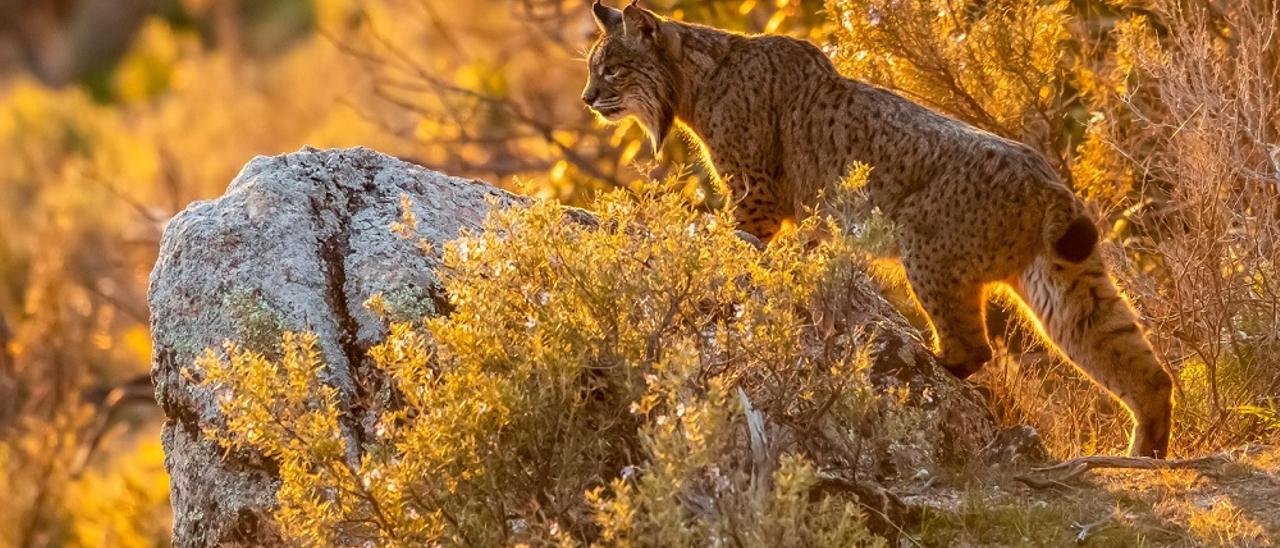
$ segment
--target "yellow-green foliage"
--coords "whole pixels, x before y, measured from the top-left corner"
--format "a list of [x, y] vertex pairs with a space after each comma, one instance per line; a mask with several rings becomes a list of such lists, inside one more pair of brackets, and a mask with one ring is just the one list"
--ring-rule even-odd
[[890, 0], [832, 0], [828, 7], [839, 16], [843, 41], [838, 60], [849, 75], [909, 92], [913, 97], [947, 109], [964, 118], [984, 126], [1014, 131], [1022, 126], [1026, 113], [1053, 108], [1057, 93], [1055, 78], [1064, 53], [1063, 42], [1067, 37], [1066, 1], [1048, 2], [994, 1], [973, 4], [948, 0], [901, 2]]
[[207, 384], [219, 390], [227, 427], [210, 432], [228, 446], [261, 452], [281, 464], [278, 519], [286, 535], [304, 542], [422, 543], [444, 541], [476, 545], [533, 541], [571, 544], [589, 541], [646, 545], [712, 544], [733, 539], [752, 546], [846, 545], [871, 541], [851, 499], [810, 497], [820, 465], [776, 439], [768, 447], [785, 454], [778, 464], [752, 468], [743, 397], [769, 416], [849, 438], [894, 427], [895, 401], [870, 390], [857, 334], [848, 334], [841, 308], [857, 267], [841, 233], [812, 251], [794, 234], [759, 252], [733, 231], [727, 213], [697, 213], [668, 188], [650, 187], [635, 195], [616, 190], [597, 201], [594, 224], [572, 219], [554, 202], [493, 214], [480, 234], [469, 235], [447, 246], [442, 274], [454, 311], [448, 316], [391, 325], [388, 339], [368, 352], [376, 368], [389, 379], [389, 404], [371, 405], [373, 438], [353, 446], [336, 391], [322, 384], [324, 365], [312, 335], [287, 334], [279, 361], [233, 345], [199, 360]]

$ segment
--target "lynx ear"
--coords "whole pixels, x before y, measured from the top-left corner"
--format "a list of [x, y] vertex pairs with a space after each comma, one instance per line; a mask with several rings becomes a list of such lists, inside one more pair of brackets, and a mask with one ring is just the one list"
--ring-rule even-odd
[[605, 33], [609, 33], [618, 29], [623, 24], [623, 14], [621, 10], [603, 5], [599, 0], [595, 0], [591, 7], [593, 16], [600, 30]]
[[638, 6], [638, 0], [634, 0], [622, 10], [622, 16], [624, 23], [624, 33], [629, 36], [637, 36], [646, 39], [654, 39], [658, 33], [660, 21], [657, 15]]

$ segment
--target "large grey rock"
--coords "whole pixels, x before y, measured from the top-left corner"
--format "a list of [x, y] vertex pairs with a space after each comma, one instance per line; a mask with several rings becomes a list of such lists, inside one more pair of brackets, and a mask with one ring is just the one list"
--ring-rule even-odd
[[152, 373], [157, 399], [167, 417], [163, 439], [172, 492], [175, 545], [194, 546], [233, 541], [255, 544], [273, 539], [273, 533], [259, 512], [273, 501], [276, 477], [271, 463], [246, 455], [230, 455], [202, 436], [202, 428], [217, 422], [216, 400], [190, 383], [183, 372], [205, 348], [217, 348], [227, 340], [268, 349], [282, 330], [309, 330], [316, 333], [334, 384], [346, 399], [355, 392], [355, 372], [366, 350], [383, 336], [383, 324], [360, 305], [377, 291], [431, 314], [442, 300], [433, 272], [437, 260], [388, 229], [400, 216], [401, 195], [412, 198], [420, 236], [439, 245], [457, 236], [462, 227], [477, 227], [486, 216], [491, 198], [503, 206], [519, 199], [482, 182], [445, 176], [363, 148], [339, 150], [305, 149], [296, 153], [250, 161], [217, 200], [193, 203], [168, 224], [152, 276], [149, 297], [154, 348]]
[[[172, 220], [164, 235], [149, 294], [154, 349], [152, 374], [157, 398], [167, 417], [162, 438], [171, 479], [175, 545], [272, 544], [279, 540], [265, 512], [273, 502], [279, 475], [271, 462], [256, 455], [228, 453], [204, 436], [204, 429], [219, 423], [216, 399], [190, 381], [203, 375], [192, 366], [196, 356], [229, 340], [269, 353], [283, 330], [308, 330], [316, 334], [329, 368], [329, 381], [347, 402], [373, 371], [364, 363], [366, 351], [384, 336], [384, 325], [361, 305], [380, 291], [401, 310], [434, 315], [446, 301], [433, 273], [439, 260], [388, 229], [400, 216], [402, 194], [413, 202], [419, 236], [439, 247], [464, 229], [478, 227], [492, 205], [507, 207], [524, 201], [482, 182], [448, 177], [366, 149], [308, 150], [249, 162], [219, 199], [194, 203]], [[872, 376], [880, 385], [907, 384], [928, 416], [922, 434], [904, 442], [891, 458], [900, 475], [913, 473], [915, 468], [976, 453], [995, 434], [991, 419], [975, 393], [937, 367], [915, 331], [878, 293], [867, 277], [851, 280], [847, 298], [873, 339]], [[350, 409], [348, 431], [358, 431], [365, 418], [361, 409]]]

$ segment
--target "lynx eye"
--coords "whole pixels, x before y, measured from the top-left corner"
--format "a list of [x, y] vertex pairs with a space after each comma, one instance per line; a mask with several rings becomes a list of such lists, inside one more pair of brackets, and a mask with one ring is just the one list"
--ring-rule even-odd
[[618, 77], [624, 70], [620, 67], [611, 67], [613, 68], [605, 69], [603, 77], [608, 81], [612, 81]]

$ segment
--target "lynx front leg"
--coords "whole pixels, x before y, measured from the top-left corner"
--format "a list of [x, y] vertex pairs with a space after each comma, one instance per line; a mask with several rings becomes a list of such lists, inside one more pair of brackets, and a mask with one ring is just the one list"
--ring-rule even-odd
[[985, 294], [983, 284], [977, 281], [959, 281], [960, 276], [945, 265], [927, 263], [908, 254], [903, 260], [909, 282], [918, 302], [926, 313], [933, 327], [935, 336], [935, 348], [940, 364], [957, 377], [963, 379], [977, 372], [991, 359], [992, 355], [985, 329]]
[[781, 228], [786, 213], [776, 188], [758, 178], [730, 178], [729, 185], [735, 208], [734, 213], [739, 229], [755, 236], [763, 243], [768, 244]]
[[741, 207], [735, 211], [739, 229], [755, 236], [764, 244], [768, 244], [781, 228], [782, 222], [781, 217], [767, 210], [749, 210]]
[[1047, 257], [1039, 257], [1012, 285], [1037, 316], [1052, 342], [1080, 369], [1126, 406], [1136, 422], [1131, 436], [1129, 452], [1134, 456], [1166, 457], [1170, 435], [1172, 379], [1158, 362], [1152, 349], [1141, 330], [1135, 313], [1118, 293], [1096, 252], [1081, 264], [1056, 263]]

